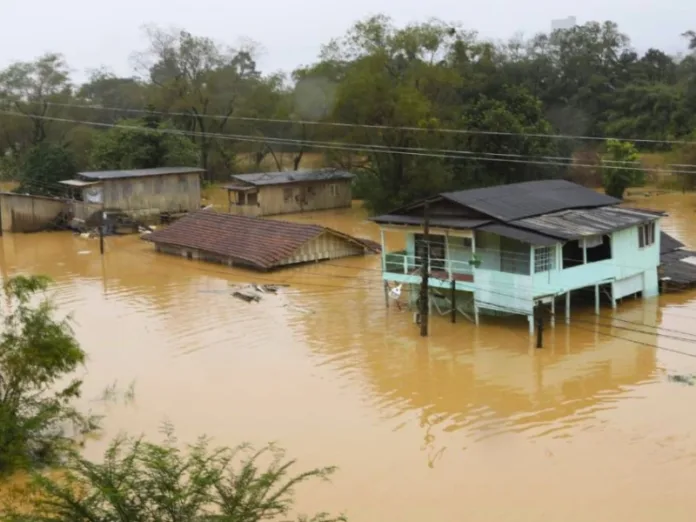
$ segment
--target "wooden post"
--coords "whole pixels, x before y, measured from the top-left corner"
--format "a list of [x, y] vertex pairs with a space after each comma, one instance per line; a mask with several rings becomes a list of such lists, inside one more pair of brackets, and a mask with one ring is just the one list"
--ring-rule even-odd
[[543, 319], [541, 311], [541, 305], [538, 305], [535, 307], [536, 317], [537, 334], [536, 339], [536, 348], [539, 349], [543, 347]]
[[387, 282], [388, 281], [384, 281], [384, 289], [385, 303], [385, 307], [388, 308], [389, 308], [389, 286]]
[[427, 200], [424, 204], [424, 227], [423, 240], [425, 248], [423, 249], [424, 254], [421, 260], [421, 278], [420, 301], [420, 335], [424, 337], [428, 336], [429, 304], [428, 294], [429, 274], [429, 252], [430, 248], [429, 227], [429, 204]]
[[600, 315], [600, 296], [599, 285], [595, 285], [595, 315]]
[[452, 307], [451, 314], [451, 321], [452, 323], [456, 323], [456, 311], [457, 313], [456, 304], [456, 281], [452, 278], [451, 285], [451, 303]]

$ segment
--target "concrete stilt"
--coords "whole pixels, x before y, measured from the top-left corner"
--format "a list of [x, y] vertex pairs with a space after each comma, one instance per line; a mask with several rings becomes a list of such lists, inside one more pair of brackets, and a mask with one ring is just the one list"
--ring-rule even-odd
[[565, 296], [565, 320], [566, 324], [570, 324], [570, 291], [568, 291]]
[[528, 315], [529, 329], [530, 336], [531, 335], [533, 335], [535, 330], [535, 326], [534, 315]]
[[595, 285], [595, 315], [600, 315], [600, 296], [599, 285]]
[[552, 327], [555, 327], [555, 297], [554, 297], [551, 302], [551, 314], [550, 323]]

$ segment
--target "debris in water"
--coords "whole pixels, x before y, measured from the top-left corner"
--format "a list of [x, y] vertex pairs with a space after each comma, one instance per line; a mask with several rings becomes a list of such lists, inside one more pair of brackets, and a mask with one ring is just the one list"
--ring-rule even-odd
[[232, 295], [237, 298], [245, 301], [249, 303], [253, 301], [258, 303], [261, 299], [261, 296], [257, 294], [253, 294], [248, 292], [235, 291]]
[[77, 252], [79, 256], [80, 255], [86, 255], [91, 253], [91, 251], [87, 250], [82, 250]]
[[696, 385], [696, 375], [682, 375], [676, 374], [674, 375], [669, 375], [668, 378], [671, 382], [675, 382], [688, 385], [688, 386], [692, 386]]

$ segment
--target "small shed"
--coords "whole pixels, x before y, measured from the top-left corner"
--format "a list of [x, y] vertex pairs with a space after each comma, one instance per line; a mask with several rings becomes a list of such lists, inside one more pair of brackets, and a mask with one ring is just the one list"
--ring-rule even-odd
[[259, 173], [232, 175], [233, 182], [222, 187], [228, 190], [229, 213], [254, 217], [294, 213], [308, 211], [350, 207], [352, 202], [352, 182], [354, 175], [346, 171], [331, 169], [320, 170]]
[[187, 215], [169, 226], [142, 237], [154, 243], [157, 251], [174, 255], [232, 266], [241, 266], [266, 271], [297, 264], [380, 252], [380, 246], [372, 241], [356, 238], [333, 229], [313, 224], [302, 224], [283, 221], [221, 213], [206, 209]]
[[139, 217], [144, 217], [166, 213], [183, 213], [198, 210], [201, 205], [200, 175], [205, 171], [195, 167], [163, 167], [146, 169], [80, 172], [77, 179], [61, 181], [68, 189], [75, 202], [75, 218], [86, 220], [95, 212], [104, 209], [117, 209]]

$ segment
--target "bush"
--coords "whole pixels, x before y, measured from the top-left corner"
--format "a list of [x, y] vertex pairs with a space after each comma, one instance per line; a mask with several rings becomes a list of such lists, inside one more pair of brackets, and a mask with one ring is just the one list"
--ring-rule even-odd
[[[293, 505], [295, 486], [311, 479], [327, 479], [334, 468], [317, 469], [293, 475], [289, 473], [295, 461], [285, 461], [283, 452], [270, 445], [256, 452], [246, 445], [233, 448], [212, 449], [204, 437], [185, 450], [178, 449], [172, 431], [168, 429], [165, 444], [159, 445], [132, 438], [117, 438], [107, 449], [103, 464], [94, 464], [73, 453], [62, 479], [56, 480], [40, 475], [35, 475], [36, 501], [32, 514], [5, 513], [6, 520], [16, 522], [73, 522], [106, 521], [161, 522], [255, 522], [265, 520], [287, 519]], [[298, 520], [318, 522], [337, 522], [346, 520], [322, 513], [311, 517]], [[263, 467], [258, 461], [270, 457], [270, 463]]]
[[96, 429], [95, 419], [81, 415], [71, 406], [71, 402], [80, 395], [81, 380], [74, 379], [64, 388], [58, 388], [58, 383], [84, 362], [85, 354], [74, 337], [68, 321], [54, 319], [54, 307], [48, 298], [33, 306], [30, 302], [47, 289], [50, 279], [40, 276], [16, 276], [4, 285], [4, 296], [8, 303], [4, 318], [4, 327], [0, 339], [0, 474], [6, 474], [22, 468], [55, 463], [70, 451], [73, 440], [65, 435], [66, 425], [71, 423], [82, 434]]

